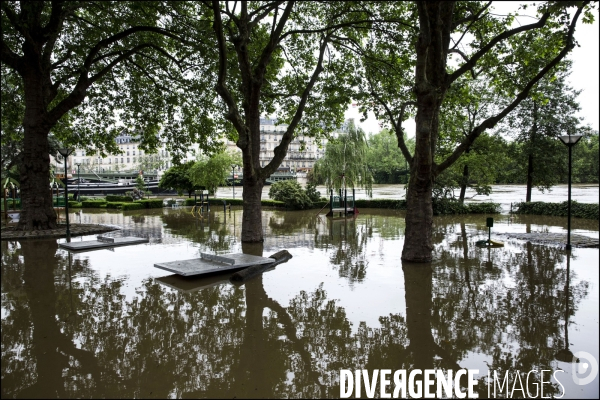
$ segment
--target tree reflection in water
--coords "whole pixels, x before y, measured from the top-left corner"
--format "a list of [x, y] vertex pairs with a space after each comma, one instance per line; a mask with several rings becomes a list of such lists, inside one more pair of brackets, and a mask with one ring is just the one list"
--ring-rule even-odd
[[[525, 244], [492, 251], [476, 248], [463, 223], [438, 227], [437, 261], [429, 266], [403, 265], [406, 312], [380, 316], [378, 327], [350, 319], [337, 300], [329, 298], [322, 285], [298, 292], [286, 306], [269, 296], [261, 276], [239, 287], [224, 283], [192, 292], [180, 292], [166, 287], [149, 277], [137, 285], [134, 298], [125, 296], [123, 277], [100, 276], [85, 258], [72, 259], [52, 241], [2, 242], [2, 397], [335, 397], [339, 396], [339, 369], [461, 369], [470, 352], [485, 354], [490, 368], [502, 372], [549, 369], [557, 353], [566, 348], [564, 320], [573, 316], [590, 288], [585, 280], [573, 285], [575, 274], [561, 267], [565, 255], [557, 248]], [[361, 284], [368, 271], [365, 254], [368, 240], [381, 240], [383, 234], [394, 240], [401, 236], [401, 223], [389, 227], [391, 219], [367, 216], [345, 222], [339, 233], [315, 230], [315, 249], [329, 249], [332, 267], [353, 284]], [[220, 240], [229, 234], [194, 233], [218, 249]], [[263, 255], [262, 246], [243, 245], [243, 252]], [[483, 378], [479, 383], [480, 398], [488, 396]], [[545, 395], [560, 394], [560, 389], [546, 385]]]

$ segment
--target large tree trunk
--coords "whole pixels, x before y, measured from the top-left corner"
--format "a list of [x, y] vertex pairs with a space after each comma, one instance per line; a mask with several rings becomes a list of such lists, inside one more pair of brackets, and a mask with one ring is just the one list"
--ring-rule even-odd
[[42, 79], [38, 71], [31, 71], [25, 82], [25, 95], [24, 140], [22, 159], [19, 170], [22, 211], [17, 228], [19, 230], [38, 230], [53, 229], [57, 227], [56, 214], [52, 205], [52, 198], [49, 187], [50, 177], [50, 166], [48, 137], [50, 129], [45, 117], [45, 105]]
[[418, 2], [419, 24], [419, 37], [416, 45], [417, 51], [417, 60], [415, 70], [415, 85], [414, 90], [417, 102], [415, 151], [410, 168], [410, 176], [407, 201], [405, 240], [402, 255], [402, 261], [419, 262], [431, 262], [433, 249], [432, 238], [433, 210], [432, 205], [432, 187], [435, 174], [434, 154], [439, 132], [439, 112], [446, 90], [446, 63], [453, 8], [453, 2]]
[[242, 242], [263, 242], [262, 216], [261, 198], [264, 181], [255, 177], [247, 177], [244, 173], [243, 194], [243, 207], [242, 230]]
[[406, 225], [404, 245], [402, 255], [402, 259], [406, 261], [419, 262], [427, 262], [431, 261], [433, 248], [432, 239], [433, 210], [432, 205], [432, 184], [430, 166], [428, 170], [426, 165], [419, 171], [417, 162], [417, 168], [412, 168], [407, 195]]

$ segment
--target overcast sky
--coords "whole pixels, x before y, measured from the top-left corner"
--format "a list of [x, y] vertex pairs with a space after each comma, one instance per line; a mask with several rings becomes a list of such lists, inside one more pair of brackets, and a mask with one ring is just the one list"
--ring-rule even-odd
[[[594, 10], [595, 20], [593, 24], [584, 24], [579, 20], [575, 35], [576, 39], [580, 46], [574, 49], [569, 56], [573, 61], [572, 73], [569, 80], [574, 89], [583, 90], [578, 99], [582, 109], [580, 116], [584, 118], [584, 124], [589, 124], [594, 130], [599, 131], [599, 85], [600, 68], [599, 63], [599, 34], [598, 9]], [[366, 121], [360, 123], [360, 115], [357, 108], [350, 107], [346, 113], [346, 118], [354, 118], [366, 133], [376, 133], [380, 131], [379, 121], [377, 121], [372, 113]], [[494, 2], [497, 12], [507, 12], [510, 8], [515, 9], [519, 3], [507, 2]], [[409, 137], [414, 136], [415, 127], [414, 120], [407, 120], [403, 125]]]

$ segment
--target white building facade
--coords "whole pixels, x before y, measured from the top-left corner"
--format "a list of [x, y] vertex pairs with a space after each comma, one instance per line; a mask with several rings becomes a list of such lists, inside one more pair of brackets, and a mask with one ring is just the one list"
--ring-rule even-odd
[[[295, 172], [307, 172], [313, 169], [315, 162], [324, 156], [327, 142], [327, 138], [318, 142], [314, 138], [302, 135], [297, 135], [290, 144], [286, 155], [279, 168], [285, 168]], [[283, 135], [288, 127], [286, 124], [277, 124], [277, 120], [266, 118], [260, 118], [260, 151], [259, 160], [262, 168], [269, 163], [274, 156], [274, 148], [280, 144]], [[330, 137], [335, 138], [346, 132], [350, 124], [354, 124], [354, 120], [346, 120], [343, 126], [338, 130], [331, 133]], [[227, 142], [228, 148], [235, 151], [241, 151], [233, 142]]]

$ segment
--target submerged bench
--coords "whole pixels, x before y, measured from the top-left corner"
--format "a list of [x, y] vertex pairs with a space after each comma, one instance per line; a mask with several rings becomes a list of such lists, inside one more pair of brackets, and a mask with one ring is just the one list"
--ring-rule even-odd
[[254, 265], [269, 264], [277, 261], [272, 258], [256, 256], [242, 253], [233, 253], [221, 255], [217, 255], [205, 253], [201, 253], [201, 257], [192, 259], [158, 263], [154, 264], [155, 268], [163, 269], [182, 276], [191, 276], [207, 274], [226, 271], [233, 271], [249, 267]]
[[92, 250], [110, 248], [144, 243], [148, 243], [150, 239], [137, 237], [119, 237], [97, 236], [97, 240], [77, 242], [60, 243], [58, 247], [74, 252]]

